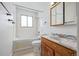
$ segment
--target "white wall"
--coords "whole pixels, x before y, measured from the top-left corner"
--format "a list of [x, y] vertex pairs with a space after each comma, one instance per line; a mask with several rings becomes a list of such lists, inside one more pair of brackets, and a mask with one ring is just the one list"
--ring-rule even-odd
[[[62, 33], [69, 34], [77, 36], [77, 33], [76, 35], [77, 31], [77, 26], [75, 25], [70, 25], [60, 26], [54, 27], [50, 27], [50, 22], [49, 15], [50, 17], [49, 13], [49, 9], [48, 5], [49, 7], [49, 2], [40, 2], [42, 3], [37, 2], [31, 3], [33, 2], [26, 2], [28, 3], [25, 2], [23, 3], [16, 3], [14, 4], [20, 5], [31, 8], [37, 10], [42, 11], [44, 12], [39, 12], [39, 17], [38, 15], [39, 19], [39, 23], [40, 22], [38, 31], [40, 31], [42, 33], [40, 34], [53, 32], [56, 33]], [[47, 22], [48, 23], [44, 24], [45, 20]]]
[[[40, 22], [39, 26], [39, 30], [37, 30], [41, 32], [42, 33], [40, 34], [45, 33], [48, 32], [46, 33], [50, 32], [63, 33], [76, 35], [77, 29], [76, 25], [72, 25], [71, 27], [71, 25], [67, 26], [63, 26], [51, 27], [50, 26], [49, 12], [49, 8], [48, 5], [49, 7], [49, 2], [39, 2], [41, 3], [37, 2], [22, 2], [24, 3], [19, 2], [15, 2], [14, 4], [24, 6], [28, 8], [34, 9], [37, 10], [42, 11], [44, 12], [39, 12], [39, 17], [38, 15], [39, 19], [39, 23]], [[44, 24], [45, 20], [47, 22], [48, 23]]]
[[[35, 36], [37, 32], [38, 28], [38, 20], [37, 16], [38, 18], [38, 13], [36, 12], [31, 11], [30, 8], [28, 11], [26, 7], [26, 9], [20, 8], [22, 7], [17, 7], [16, 10], [16, 20], [17, 18], [16, 23], [16, 37], [20, 40], [24, 40], [24, 39], [28, 40], [26, 39], [30, 40], [31, 39], [32, 40]], [[32, 27], [21, 27], [21, 21], [20, 16], [23, 15], [28, 15], [33, 17], [33, 22], [32, 20], [33, 24], [32, 22]]]
[[44, 9], [46, 5], [47, 7], [48, 2], [12, 2], [17, 5], [22, 6], [33, 9], [41, 11], [42, 11], [46, 10]]
[[[39, 2], [41, 3], [37, 2], [14, 2], [13, 4], [19, 5], [22, 6], [36, 10], [40, 11], [44, 11], [43, 12], [39, 12], [39, 17], [38, 15], [39, 19], [39, 21], [38, 25], [39, 23], [38, 27], [39, 25], [38, 30], [39, 31], [42, 33], [40, 34], [44, 33], [48, 33], [52, 32], [57, 33], [61, 33], [72, 34], [76, 36], [77, 34], [76, 35], [77, 31], [77, 26], [75, 25], [70, 25], [66, 26], [68, 25], [64, 26], [50, 27], [50, 23], [49, 14], [49, 9], [48, 5], [49, 7], [49, 2]], [[14, 14], [16, 13], [15, 7], [14, 7], [11, 9], [15, 11], [13, 11]], [[45, 20], [47, 22], [48, 23], [44, 24]], [[14, 15], [14, 19], [15, 18], [17, 17]], [[10, 2], [10, 4], [11, 4], [11, 3]]]
[[14, 24], [11, 24], [13, 23], [7, 20], [10, 19], [15, 20], [13, 19], [14, 13], [13, 7], [14, 8], [12, 4], [10, 3], [4, 3], [4, 4], [11, 14], [12, 14], [11, 17], [6, 15], [6, 13], [7, 13], [5, 9], [0, 5], [0, 56], [8, 56], [12, 55], [12, 45], [14, 37]]
[[[58, 33], [69, 34], [77, 36], [77, 25], [70, 25], [58, 26], [54, 26], [50, 27], [50, 22], [49, 15], [50, 17], [49, 12], [49, 10], [48, 5], [45, 5], [45, 7], [43, 7], [44, 8], [44, 12], [43, 13], [39, 13], [40, 21], [40, 28], [41, 34], [46, 33], [46, 34], [49, 33], [47, 34], [52, 33]], [[48, 23], [44, 24], [45, 20], [47, 22]], [[41, 7], [42, 9], [42, 5]]]
[[16, 31], [15, 26], [16, 28], [16, 9], [15, 5], [11, 2], [4, 2], [5, 5], [12, 15], [13, 17], [12, 21], [13, 19], [15, 23], [13, 26], [13, 40], [15, 40]]
[[79, 2], [77, 2], [77, 9], [76, 7], [77, 13], [76, 11], [77, 15], [77, 22], [78, 20], [77, 25], [77, 30], [78, 28], [77, 33], [77, 37], [78, 49], [78, 57], [79, 55]]
[[[33, 11], [33, 12], [42, 13], [41, 16], [42, 16], [42, 14], [45, 14], [43, 12], [46, 12], [44, 11], [45, 9], [44, 8], [47, 8], [47, 4], [48, 4], [48, 2], [45, 3], [45, 2], [40, 2], [39, 4], [38, 2], [14, 2], [15, 5], [21, 8], [21, 6], [23, 6], [23, 8], [21, 9], [30, 10], [31, 9], [31, 11]], [[19, 37], [19, 39], [27, 39], [27, 36], [26, 35], [27, 35], [27, 33], [26, 34], [21, 34], [21, 35], [19, 34], [21, 37]], [[40, 28], [40, 22], [39, 22], [40, 19], [39, 20], [37, 19], [38, 20], [38, 24], [37, 25], [38, 25], [38, 28], [37, 29]], [[41, 17], [37, 15], [36, 17]], [[18, 32], [23, 33], [21, 31]], [[33, 10], [36, 10], [36, 11]], [[24, 31], [25, 32], [26, 30]], [[18, 37], [18, 35], [17, 36]], [[46, 6], [46, 7], [45, 6]], [[25, 8], [24, 8], [25, 7]], [[46, 13], [47, 14], [47, 13]], [[45, 16], [44, 17], [45, 17]], [[17, 33], [16, 34], [17, 34]], [[26, 36], [26, 37], [25, 37]]]

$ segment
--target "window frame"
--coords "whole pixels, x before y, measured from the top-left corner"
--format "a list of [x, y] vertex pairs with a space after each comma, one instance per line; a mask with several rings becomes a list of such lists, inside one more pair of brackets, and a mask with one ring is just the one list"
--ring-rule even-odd
[[[20, 27], [23, 28], [32, 28], [33, 26], [33, 16], [25, 15], [21, 14], [20, 17]], [[23, 26], [25, 27], [21, 26], [21, 16], [27, 16], [27, 26]], [[32, 17], [32, 27], [29, 27], [28, 24], [28, 16], [31, 17]]]

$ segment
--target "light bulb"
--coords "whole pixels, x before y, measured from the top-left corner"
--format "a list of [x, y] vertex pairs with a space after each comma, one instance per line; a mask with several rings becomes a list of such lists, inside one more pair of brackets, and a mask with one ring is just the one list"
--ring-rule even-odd
[[51, 5], [55, 4], [53, 3], [55, 2], [51, 2]]

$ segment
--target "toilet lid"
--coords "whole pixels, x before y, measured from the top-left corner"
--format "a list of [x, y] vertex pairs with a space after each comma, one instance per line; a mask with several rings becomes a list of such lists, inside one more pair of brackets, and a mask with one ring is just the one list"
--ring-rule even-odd
[[32, 44], [36, 44], [41, 43], [41, 40], [36, 40], [32, 41]]

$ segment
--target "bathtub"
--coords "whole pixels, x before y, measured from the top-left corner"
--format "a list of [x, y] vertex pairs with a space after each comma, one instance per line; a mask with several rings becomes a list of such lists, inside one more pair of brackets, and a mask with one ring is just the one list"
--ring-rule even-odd
[[[22, 55], [20, 54], [26, 53], [30, 51], [33, 51], [32, 40], [31, 39], [25, 40], [27, 39], [22, 40], [16, 39], [18, 40], [13, 41], [13, 55]], [[18, 52], [20, 53], [15, 53]], [[22, 53], [22, 51], [23, 51], [23, 52]]]

